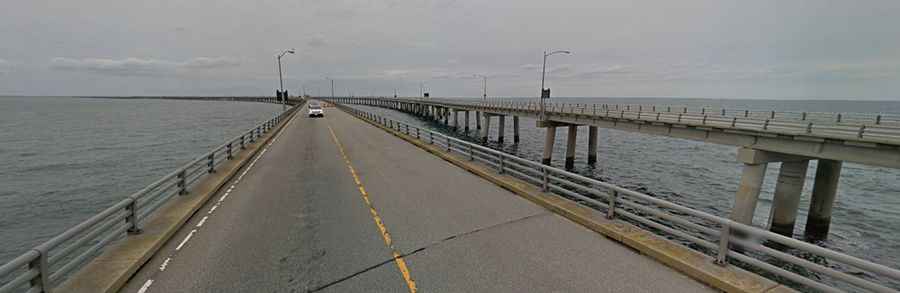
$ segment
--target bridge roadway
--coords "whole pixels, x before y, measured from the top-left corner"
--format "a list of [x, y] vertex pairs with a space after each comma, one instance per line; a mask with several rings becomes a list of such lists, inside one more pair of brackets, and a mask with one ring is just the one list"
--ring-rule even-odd
[[312, 119], [298, 114], [246, 171], [227, 186], [233, 186], [225, 200], [220, 200], [227, 190], [212, 198], [128, 283], [122, 292], [410, 292], [413, 285], [421, 292], [701, 292], [714, 290], [669, 268], [452, 165], [378, 129], [336, 109], [330, 109], [325, 118]]

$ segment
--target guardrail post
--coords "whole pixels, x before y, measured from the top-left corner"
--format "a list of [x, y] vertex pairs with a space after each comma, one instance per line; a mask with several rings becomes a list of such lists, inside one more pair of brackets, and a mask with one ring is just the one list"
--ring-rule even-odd
[[416, 137], [417, 139], [421, 139], [420, 134], [420, 130], [419, 128], [415, 128], [416, 132]]
[[242, 150], [246, 149], [245, 142], [245, 136], [246, 135], [242, 134], [240, 140], [240, 145]]
[[234, 158], [231, 154], [231, 142], [228, 142], [228, 147], [226, 147], [226, 150], [227, 154], [226, 158], [230, 160]]
[[208, 163], [207, 161], [208, 169], [208, 173], [215, 173], [214, 164], [214, 157], [215, 151], [208, 156]]
[[126, 206], [126, 212], [127, 214], [126, 218], [126, 222], [130, 228], [127, 229], [127, 233], [133, 235], [142, 233], [142, 229], [140, 229], [137, 217], [137, 198], [131, 198], [131, 202]]
[[410, 134], [409, 130], [409, 126], [408, 124], [404, 124], [404, 126], [406, 130], [406, 134], [408, 135]]
[[39, 255], [39, 257], [31, 261], [28, 265], [29, 269], [35, 269], [40, 273], [34, 277], [30, 281], [30, 288], [41, 288], [38, 292], [51, 293], [52, 291], [51, 284], [49, 278], [50, 276], [48, 260], [48, 252], [41, 249], [34, 249]]
[[499, 174], [503, 174], [505, 173], [504, 158], [505, 157], [503, 154], [499, 154], [501, 155], [498, 155], [499, 161]]
[[429, 132], [429, 138], [430, 136], [429, 144], [434, 144], [434, 134], [433, 132]]
[[447, 148], [447, 152], [452, 152], [451, 149], [451, 141], [449, 136], [446, 136]]
[[473, 148], [471, 144], [468, 144], [469, 160], [472, 161], [474, 160], [474, 153]]
[[882, 124], [881, 123], [882, 114], [881, 116], [880, 114], [876, 116], [875, 124], [878, 125]]
[[607, 219], [614, 219], [615, 217], [615, 208], [617, 200], [618, 194], [617, 190], [613, 190], [609, 197], [608, 208]]
[[183, 195], [188, 193], [188, 191], [186, 187], [186, 172], [183, 168], [178, 174], [177, 177], [178, 181], [177, 186], [179, 189], [178, 195]]
[[728, 263], [727, 258], [727, 254], [729, 249], [730, 227], [727, 225], [723, 225], [722, 229], [720, 233], [720, 237], [718, 251], [716, 258], [714, 263], [721, 266], [726, 266]]
[[542, 173], [542, 190], [545, 192], [549, 191], [549, 174], [547, 169], [543, 166], [541, 167]]

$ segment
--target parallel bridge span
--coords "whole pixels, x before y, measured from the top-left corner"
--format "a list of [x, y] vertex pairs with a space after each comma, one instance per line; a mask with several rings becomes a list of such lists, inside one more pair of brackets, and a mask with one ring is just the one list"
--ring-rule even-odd
[[[900, 124], [882, 122], [882, 118], [873, 118], [866, 124], [857, 119], [830, 122], [808, 119], [806, 114], [794, 118], [772, 112], [777, 119], [766, 119], [756, 116], [744, 115], [750, 111], [735, 111], [703, 113], [687, 113], [666, 108], [632, 108], [627, 110], [623, 107], [614, 109], [609, 105], [567, 105], [559, 103], [547, 103], [546, 108], [547, 120], [568, 125], [583, 125], [708, 142], [813, 158], [836, 160], [892, 168], [900, 168]], [[338, 98], [352, 103], [393, 108], [400, 110], [416, 107], [446, 109], [450, 111], [468, 111], [484, 113], [493, 116], [531, 117], [536, 119], [540, 117], [540, 105], [532, 101], [474, 101], [467, 99], [375, 98], [362, 97], [358, 98]], [[879, 117], [873, 114], [865, 116]]]

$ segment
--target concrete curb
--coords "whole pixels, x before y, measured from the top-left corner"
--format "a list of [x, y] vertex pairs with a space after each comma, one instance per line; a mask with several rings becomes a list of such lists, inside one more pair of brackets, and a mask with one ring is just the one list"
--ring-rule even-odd
[[177, 233], [188, 220], [230, 181], [254, 157], [261, 151], [267, 143], [283, 130], [284, 126], [299, 112], [301, 105], [273, 130], [263, 135], [256, 142], [247, 145], [247, 150], [235, 154], [233, 159], [219, 166], [216, 175], [203, 179], [193, 186], [188, 195], [172, 198], [157, 211], [144, 225], [143, 233], [127, 237], [107, 247], [104, 252], [82, 268], [66, 281], [54, 290], [58, 292], [91, 293], [101, 292], [106, 293], [118, 292], [133, 275], [156, 254], [168, 240]]
[[381, 129], [447, 161], [541, 206], [572, 221], [631, 248], [714, 288], [727, 292], [767, 293], [780, 292], [797, 292], [791, 288], [732, 265], [725, 267], [714, 264], [713, 258], [690, 249], [626, 222], [618, 220], [609, 220], [600, 212], [554, 194], [546, 193], [530, 183], [511, 176], [499, 174], [488, 166], [450, 153], [436, 145], [428, 144], [411, 136], [378, 124], [373, 121], [344, 112]]

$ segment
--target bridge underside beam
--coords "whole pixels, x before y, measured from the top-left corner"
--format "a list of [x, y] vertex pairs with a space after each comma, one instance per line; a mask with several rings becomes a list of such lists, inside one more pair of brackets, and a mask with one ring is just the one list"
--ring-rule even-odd
[[856, 144], [848, 142], [821, 139], [810, 137], [763, 134], [744, 131], [709, 128], [687, 127], [676, 125], [660, 123], [656, 124], [601, 120], [572, 119], [551, 120], [551, 123], [580, 124], [618, 130], [702, 141], [712, 143], [746, 147], [778, 153], [821, 159], [851, 162], [869, 165], [900, 169], [900, 147], [884, 145]]

